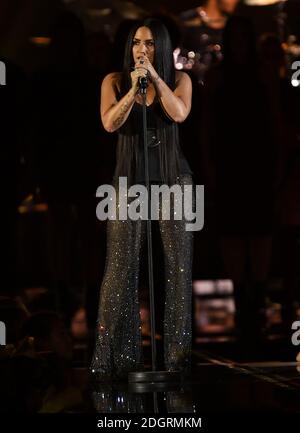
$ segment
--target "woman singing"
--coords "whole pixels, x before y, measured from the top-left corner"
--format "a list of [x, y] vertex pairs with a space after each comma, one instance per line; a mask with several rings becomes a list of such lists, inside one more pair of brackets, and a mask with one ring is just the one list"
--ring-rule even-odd
[[[149, 175], [151, 184], [181, 185], [182, 192], [184, 185], [192, 185], [192, 207], [195, 202], [195, 193], [191, 170], [181, 150], [178, 133], [178, 123], [184, 121], [190, 112], [192, 88], [190, 77], [185, 73], [174, 69], [172, 47], [168, 31], [160, 21], [149, 18], [134, 26], [129, 35], [125, 50], [123, 72], [112, 72], [104, 78], [101, 91], [101, 118], [105, 129], [110, 132], [118, 131], [117, 161], [113, 182], [118, 200], [118, 185], [120, 176], [127, 176], [128, 186], [144, 182], [144, 168], [142, 114], [142, 96], [139, 91], [139, 78], [148, 76], [147, 101], [147, 141], [149, 152]], [[96, 378], [118, 377], [123, 379], [131, 371], [144, 370], [138, 292], [140, 256], [143, 243], [146, 237], [146, 220], [107, 220], [107, 252], [105, 270], [100, 293], [100, 301], [96, 334], [96, 344], [91, 369]], [[185, 230], [186, 221], [183, 214], [182, 220], [166, 220], [161, 218], [161, 202], [160, 205], [159, 229], [163, 245], [165, 282], [164, 331], [164, 363], [167, 371], [179, 370], [186, 374], [190, 372], [190, 364], [192, 333], [191, 301], [192, 297], [192, 274], [193, 232]], [[175, 199], [171, 198], [171, 216]]]

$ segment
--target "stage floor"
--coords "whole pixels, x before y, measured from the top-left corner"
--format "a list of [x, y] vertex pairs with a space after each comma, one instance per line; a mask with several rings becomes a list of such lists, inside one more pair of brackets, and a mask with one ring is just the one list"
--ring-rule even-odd
[[[172, 385], [157, 384], [143, 390], [140, 385], [136, 387], [125, 380], [108, 383], [89, 383], [88, 387], [89, 403], [83, 410], [101, 413], [170, 413], [226, 414], [241, 413], [273, 413], [285, 415], [300, 414], [300, 362], [297, 362], [297, 349], [289, 347], [290, 341], [269, 341], [259, 354], [251, 353], [251, 348], [240, 347], [236, 342], [220, 344], [202, 344], [194, 348], [192, 356], [192, 373], [190, 377]], [[86, 371], [83, 367], [74, 370], [84, 385]]]

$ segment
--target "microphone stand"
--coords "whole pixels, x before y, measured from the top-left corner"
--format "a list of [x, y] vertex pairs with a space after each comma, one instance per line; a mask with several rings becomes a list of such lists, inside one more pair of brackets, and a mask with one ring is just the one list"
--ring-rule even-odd
[[[147, 118], [146, 107], [147, 85], [147, 78], [142, 77], [140, 81], [140, 92], [143, 98], [143, 134], [144, 156], [145, 178], [145, 182], [147, 190], [148, 202], [147, 234], [148, 273], [149, 284], [150, 308], [151, 334], [152, 371], [130, 372], [128, 376], [128, 381], [131, 383], [145, 383], [147, 388], [147, 383], [150, 384], [169, 382], [178, 382], [180, 379], [180, 371], [156, 371], [156, 351], [155, 328], [155, 306], [154, 295], [153, 272], [152, 238], [151, 225], [151, 199], [149, 175], [148, 145], [147, 140]], [[139, 390], [146, 390], [143, 386]]]

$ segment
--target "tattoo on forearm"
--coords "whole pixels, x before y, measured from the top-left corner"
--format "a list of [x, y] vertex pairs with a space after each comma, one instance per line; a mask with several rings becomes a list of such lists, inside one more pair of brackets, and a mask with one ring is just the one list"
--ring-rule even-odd
[[114, 127], [118, 128], [123, 122], [124, 120], [124, 118], [129, 108], [130, 104], [128, 100], [127, 99], [121, 107], [119, 116], [113, 121], [113, 123]]
[[161, 79], [158, 75], [153, 81], [154, 86], [157, 93], [157, 95], [160, 99], [161, 95], [162, 97], [161, 92], [160, 83]]

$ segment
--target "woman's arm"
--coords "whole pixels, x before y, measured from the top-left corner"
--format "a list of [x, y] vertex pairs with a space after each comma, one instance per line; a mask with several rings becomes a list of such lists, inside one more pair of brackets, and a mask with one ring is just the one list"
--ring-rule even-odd
[[134, 102], [135, 92], [134, 88], [132, 88], [124, 95], [120, 101], [117, 101], [116, 95], [119, 78], [120, 74], [115, 73], [111, 73], [105, 77], [102, 83], [101, 90], [101, 106], [100, 104], [101, 119], [105, 130], [109, 132], [113, 132], [117, 130], [127, 119], [132, 107]]
[[135, 65], [136, 70], [146, 69], [150, 75], [161, 104], [166, 114], [175, 122], [183, 122], [189, 114], [191, 108], [192, 88], [191, 78], [184, 72], [180, 71], [176, 71], [176, 87], [173, 92], [164, 81], [159, 76], [146, 55], [140, 57], [138, 62]]
[[120, 86], [120, 73], [112, 73], [107, 75], [102, 82], [101, 91], [101, 107], [100, 105], [101, 119], [105, 130], [109, 132], [113, 132], [120, 128], [124, 124], [128, 117], [135, 101], [135, 97], [139, 89], [138, 80], [140, 76], [145, 76], [145, 70], [131, 72], [132, 87], [118, 102], [116, 96], [117, 92]]
[[152, 79], [161, 103], [165, 112], [170, 118], [176, 122], [183, 122], [187, 117], [191, 109], [192, 85], [190, 77], [184, 72], [176, 72], [176, 87], [173, 92], [164, 81], [157, 75]]

